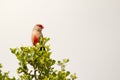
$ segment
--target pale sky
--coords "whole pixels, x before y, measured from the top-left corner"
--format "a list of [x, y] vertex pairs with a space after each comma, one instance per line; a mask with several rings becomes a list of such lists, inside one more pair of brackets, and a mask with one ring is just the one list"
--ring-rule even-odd
[[18, 66], [16, 57], [10, 52], [9, 48], [11, 48], [23, 46], [30, 46], [31, 44], [31, 33], [32, 29], [35, 24], [39, 23], [43, 24], [45, 28], [44, 27], [43, 33], [45, 37], [49, 37], [52, 39], [48, 42], [51, 44], [51, 51], [53, 52], [52, 57], [57, 60], [61, 60], [64, 58], [68, 58], [71, 60], [70, 61], [67, 65], [67, 70], [71, 71], [73, 73], [77, 73], [78, 80], [120, 80], [120, 1], [118, 0], [0, 0], [0, 34], [1, 38], [0, 43], [0, 61], [3, 65], [3, 71], [10, 71], [10, 76], [16, 76], [16, 70], [17, 66]]

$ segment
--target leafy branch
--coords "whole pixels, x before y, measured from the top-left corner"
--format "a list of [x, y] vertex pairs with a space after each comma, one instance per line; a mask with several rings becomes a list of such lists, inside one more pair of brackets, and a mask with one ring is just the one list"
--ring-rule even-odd
[[[17, 72], [19, 76], [18, 80], [75, 80], [76, 78], [76, 74], [71, 74], [70, 71], [66, 71], [65, 68], [67, 62], [68, 64], [69, 60], [70, 59], [63, 59], [63, 61], [57, 61], [53, 59], [50, 57], [52, 53], [50, 50], [50, 45], [46, 44], [50, 39], [48, 38], [42, 38], [39, 43], [38, 43], [34, 46], [24, 46], [17, 48], [10, 48], [11, 52], [16, 56], [19, 62], [19, 67], [17, 68]], [[8, 73], [6, 73], [2, 74], [0, 69], [0, 80], [16, 80], [16, 78], [9, 78]], [[54, 67], [55, 64], [59, 64], [57, 65], [61, 67], [61, 70], [56, 70]]]

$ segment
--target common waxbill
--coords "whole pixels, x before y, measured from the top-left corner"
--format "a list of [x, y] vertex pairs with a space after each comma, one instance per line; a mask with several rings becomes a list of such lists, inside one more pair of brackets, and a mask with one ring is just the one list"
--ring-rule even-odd
[[39, 24], [36, 24], [33, 29], [32, 32], [31, 38], [32, 40], [32, 44], [34, 45], [40, 41], [40, 37], [41, 39], [43, 37], [42, 30], [44, 28], [43, 25]]

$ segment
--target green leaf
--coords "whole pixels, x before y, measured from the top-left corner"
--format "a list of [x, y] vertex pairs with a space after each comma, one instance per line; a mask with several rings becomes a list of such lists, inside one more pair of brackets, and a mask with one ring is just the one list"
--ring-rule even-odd
[[65, 63], [69, 62], [69, 59], [63, 59], [64, 64]]

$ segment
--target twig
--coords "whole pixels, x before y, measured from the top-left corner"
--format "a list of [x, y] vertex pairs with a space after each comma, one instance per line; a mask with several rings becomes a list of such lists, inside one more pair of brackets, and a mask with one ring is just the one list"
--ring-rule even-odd
[[37, 80], [37, 78], [36, 71], [38, 70], [34, 70], [34, 74], [35, 80]]

